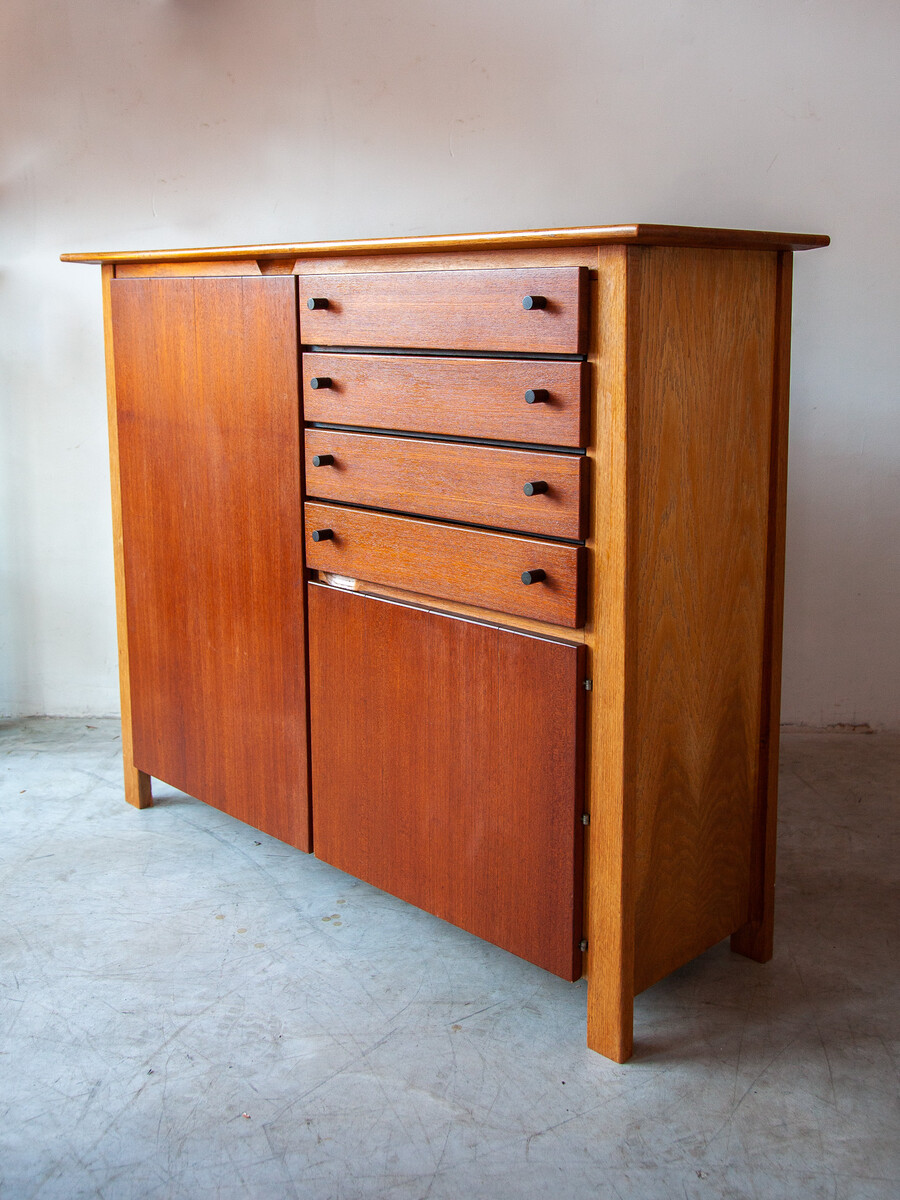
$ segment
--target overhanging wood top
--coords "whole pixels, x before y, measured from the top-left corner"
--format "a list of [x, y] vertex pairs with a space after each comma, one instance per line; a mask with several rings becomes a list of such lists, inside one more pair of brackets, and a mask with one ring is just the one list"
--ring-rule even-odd
[[273, 259], [360, 255], [391, 253], [580, 246], [603, 243], [720, 248], [729, 249], [803, 250], [827, 246], [831, 240], [825, 235], [645, 224], [629, 224], [553, 229], [430, 236], [153, 250], [68, 253], [60, 256], [63, 262], [100, 263], [130, 263], [216, 261], [239, 259]]

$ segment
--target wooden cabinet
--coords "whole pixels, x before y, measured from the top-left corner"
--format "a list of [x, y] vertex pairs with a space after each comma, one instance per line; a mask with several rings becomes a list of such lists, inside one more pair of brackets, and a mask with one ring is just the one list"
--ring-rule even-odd
[[153, 774], [568, 979], [588, 975], [588, 1045], [620, 1061], [631, 1053], [633, 996], [721, 939], [761, 962], [771, 956], [792, 251], [828, 244], [821, 236], [650, 226], [619, 226], [446, 238], [65, 256], [103, 264], [127, 798], [146, 806]]

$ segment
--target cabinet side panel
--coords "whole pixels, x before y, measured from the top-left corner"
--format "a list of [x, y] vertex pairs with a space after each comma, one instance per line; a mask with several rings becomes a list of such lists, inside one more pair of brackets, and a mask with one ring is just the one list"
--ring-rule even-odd
[[637, 405], [636, 451], [640, 455], [636, 593], [631, 643], [636, 654], [633, 717], [639, 749], [635, 798], [635, 990], [640, 990], [745, 924], [750, 913], [753, 825], [757, 802], [766, 590], [767, 537], [777, 257], [775, 253], [649, 248], [629, 251], [638, 257], [635, 356], [629, 378], [629, 401]]
[[581, 975], [582, 772], [583, 648], [515, 633], [312, 583], [309, 588], [310, 673], [312, 770], [316, 855], [325, 861], [570, 980]]
[[112, 297], [135, 762], [139, 768], [296, 846], [309, 849], [306, 756], [305, 670], [295, 283], [290, 278], [204, 279], [114, 279]]

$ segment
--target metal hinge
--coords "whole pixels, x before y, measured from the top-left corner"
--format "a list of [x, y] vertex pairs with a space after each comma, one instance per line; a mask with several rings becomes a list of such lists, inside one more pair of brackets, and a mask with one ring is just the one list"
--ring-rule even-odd
[[579, 950], [582, 952], [586, 952], [588, 948], [588, 940], [583, 938], [579, 943]]
[[590, 823], [590, 815], [588, 812], [584, 812], [581, 817], [581, 821], [584, 826], [588, 826]]
[[593, 683], [592, 679], [585, 679], [583, 682], [584, 689], [587, 691], [592, 691], [592, 687]]

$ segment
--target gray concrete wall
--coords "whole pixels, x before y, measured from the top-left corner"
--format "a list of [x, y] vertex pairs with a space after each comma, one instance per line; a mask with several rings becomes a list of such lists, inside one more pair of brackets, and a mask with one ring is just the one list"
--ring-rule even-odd
[[0, 279], [4, 460], [0, 497], [3, 579], [0, 597], [0, 713], [115, 712], [117, 699], [98, 270], [56, 262], [61, 251], [430, 233], [634, 221], [828, 231], [833, 248], [799, 256], [796, 265], [784, 717], [793, 722], [900, 724], [898, 612], [900, 501], [898, 224], [898, 6], [889, 0], [693, 0], [633, 0], [265, 0], [6, 0], [0, 13], [3, 264]]

